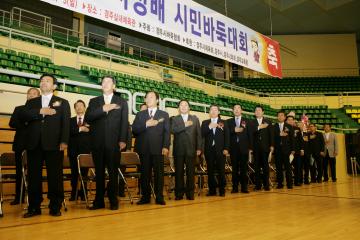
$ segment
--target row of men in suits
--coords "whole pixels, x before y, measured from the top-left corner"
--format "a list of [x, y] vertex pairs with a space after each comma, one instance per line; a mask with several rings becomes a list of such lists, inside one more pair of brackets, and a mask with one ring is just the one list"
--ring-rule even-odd
[[[158, 109], [159, 95], [153, 91], [146, 93], [143, 109], [136, 116], [132, 126], [132, 132], [135, 137], [135, 151], [139, 154], [141, 162], [141, 198], [138, 204], [146, 204], [150, 202], [152, 170], [154, 174], [154, 190], [156, 197], [156, 204], [165, 205], [163, 194], [163, 173], [164, 157], [168, 156], [170, 143], [170, 133], [174, 134], [174, 157], [176, 173], [176, 199], [181, 200], [185, 194], [187, 199], [194, 199], [194, 158], [204, 154], [207, 165], [208, 174], [209, 196], [217, 195], [217, 187], [221, 196], [225, 196], [225, 156], [230, 153], [233, 170], [232, 177], [234, 193], [238, 192], [238, 186], [241, 185], [241, 192], [248, 193], [248, 176], [247, 172], [249, 155], [253, 153], [255, 168], [255, 189], [260, 190], [263, 186], [265, 190], [269, 190], [269, 154], [275, 151], [277, 167], [282, 169], [281, 165], [285, 165], [287, 179], [290, 183], [289, 165], [286, 160], [288, 153], [294, 154], [294, 131], [292, 127], [284, 124], [285, 113], [278, 113], [278, 130], [274, 130], [270, 120], [263, 117], [264, 111], [260, 105], [255, 108], [255, 120], [249, 120], [242, 117], [242, 110], [240, 104], [233, 107], [234, 117], [226, 121], [220, 118], [220, 108], [213, 104], [209, 111], [210, 118], [200, 123], [196, 116], [189, 114], [190, 104], [185, 100], [179, 101], [179, 114], [170, 121], [168, 113]], [[120, 165], [121, 152], [127, 147], [129, 136], [128, 106], [125, 100], [114, 94], [116, 83], [112, 76], [104, 76], [101, 83], [103, 95], [90, 100], [88, 109], [83, 101], [79, 100], [74, 105], [77, 116], [70, 120], [70, 109], [68, 101], [53, 94], [57, 84], [56, 78], [48, 73], [40, 77], [40, 87], [41, 95], [28, 100], [19, 113], [19, 118], [25, 129], [26, 141], [23, 148], [27, 150], [29, 186], [29, 208], [24, 217], [31, 217], [41, 214], [40, 206], [42, 199], [42, 166], [44, 160], [47, 168], [49, 208], [51, 216], [60, 216], [64, 195], [62, 169], [64, 150], [70, 145], [68, 150], [72, 171], [72, 199], [76, 190], [77, 182], [77, 171], [76, 156], [81, 153], [92, 153], [96, 176], [96, 195], [91, 210], [104, 208], [105, 188], [110, 202], [110, 209], [115, 210], [119, 208], [118, 196], [119, 188], [118, 169]], [[106, 190], [105, 185], [105, 168], [108, 172], [109, 180]], [[184, 179], [184, 169], [186, 169], [186, 187]], [[281, 180], [282, 175], [278, 174], [279, 187]], [[318, 155], [312, 154], [316, 161]], [[82, 169], [84, 175], [88, 170]]]
[[[286, 117], [284, 112], [280, 111], [278, 114], [278, 123], [276, 123], [274, 127], [275, 143], [275, 156], [277, 179], [278, 184], [277, 188], [283, 188], [283, 169], [285, 171], [287, 187], [291, 189], [293, 184], [292, 173], [292, 164], [294, 167], [294, 185], [299, 186], [303, 184], [309, 184], [311, 178], [311, 182], [317, 182], [328, 181], [328, 162], [330, 165], [332, 180], [336, 182], [336, 159], [338, 148], [337, 140], [335, 134], [331, 132], [331, 128], [330, 124], [325, 124], [324, 129], [325, 133], [320, 133], [317, 129], [315, 124], [311, 123], [309, 125], [309, 131], [306, 130], [305, 125], [301, 122], [296, 124], [293, 116], [291, 115]], [[309, 172], [311, 176], [309, 179]]]

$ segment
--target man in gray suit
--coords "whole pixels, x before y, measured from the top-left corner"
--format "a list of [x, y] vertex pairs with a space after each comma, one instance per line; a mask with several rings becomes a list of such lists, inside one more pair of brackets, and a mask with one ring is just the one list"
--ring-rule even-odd
[[[190, 107], [188, 100], [181, 100], [178, 105], [179, 107], [179, 115], [173, 117], [171, 127], [171, 131], [174, 136], [174, 142], [173, 152], [175, 168], [175, 200], [182, 200], [185, 192], [187, 200], [194, 200], [194, 159], [201, 154], [202, 142], [200, 123], [198, 118], [194, 115], [189, 115]], [[184, 163], [186, 167], [186, 187], [184, 187]]]
[[328, 163], [330, 166], [331, 175], [333, 183], [334, 182], [336, 182], [336, 157], [338, 153], [338, 145], [337, 138], [335, 133], [331, 132], [331, 125], [329, 124], [325, 124], [324, 127], [324, 131], [325, 131], [324, 135], [325, 145], [325, 155], [323, 163], [323, 171], [324, 181], [327, 182], [328, 180]]

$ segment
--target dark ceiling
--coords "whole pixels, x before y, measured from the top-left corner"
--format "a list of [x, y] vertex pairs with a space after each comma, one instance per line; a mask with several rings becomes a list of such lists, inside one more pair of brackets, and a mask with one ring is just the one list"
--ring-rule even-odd
[[360, 0], [194, 0], [197, 2], [225, 15], [225, 1], [227, 8], [227, 16], [265, 35], [270, 35], [271, 32], [270, 9], [271, 4], [271, 12], [273, 35], [302, 34], [325, 34], [348, 33], [356, 33], [359, 42], [360, 36]]

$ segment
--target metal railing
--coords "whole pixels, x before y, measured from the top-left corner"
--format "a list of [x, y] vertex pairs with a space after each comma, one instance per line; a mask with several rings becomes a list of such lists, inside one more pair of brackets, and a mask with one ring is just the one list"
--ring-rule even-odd
[[[57, 79], [59, 88], [62, 84], [62, 92], [66, 92], [66, 85], [69, 85], [79, 87], [83, 87], [97, 90], [101, 89], [101, 86], [99, 85], [87, 83], [65, 79]], [[21, 72], [13, 70], [6, 69], [0, 68], [0, 73], [7, 74], [20, 77], [24, 77], [28, 78], [39, 79], [41, 75], [37, 74], [36, 74]], [[125, 94], [128, 96], [128, 101], [129, 113], [131, 113], [133, 104], [132, 103], [132, 94], [130, 91], [123, 89], [116, 88], [116, 92], [120, 93]]]
[[32, 52], [40, 55], [48, 57], [49, 56], [52, 61], [54, 61], [54, 55], [55, 43], [53, 39], [48, 37], [38, 35], [26, 32], [21, 31], [13, 28], [3, 27], [5, 26], [0, 26], [0, 32], [3, 32], [8, 34], [9, 41], [6, 47], [10, 48], [14, 48], [12, 45], [12, 41], [14, 37], [18, 36], [32, 39], [35, 42], [43, 42], [47, 43], [51, 46], [51, 50], [49, 55], [44, 55], [43, 53]]

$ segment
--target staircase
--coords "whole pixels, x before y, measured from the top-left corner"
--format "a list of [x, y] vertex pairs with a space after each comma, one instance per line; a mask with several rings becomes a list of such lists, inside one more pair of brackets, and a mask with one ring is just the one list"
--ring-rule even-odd
[[61, 71], [66, 75], [68, 76], [69, 80], [77, 81], [87, 83], [95, 83], [89, 79], [87, 75], [82, 74], [80, 70], [73, 68], [64, 66], [60, 66]]

